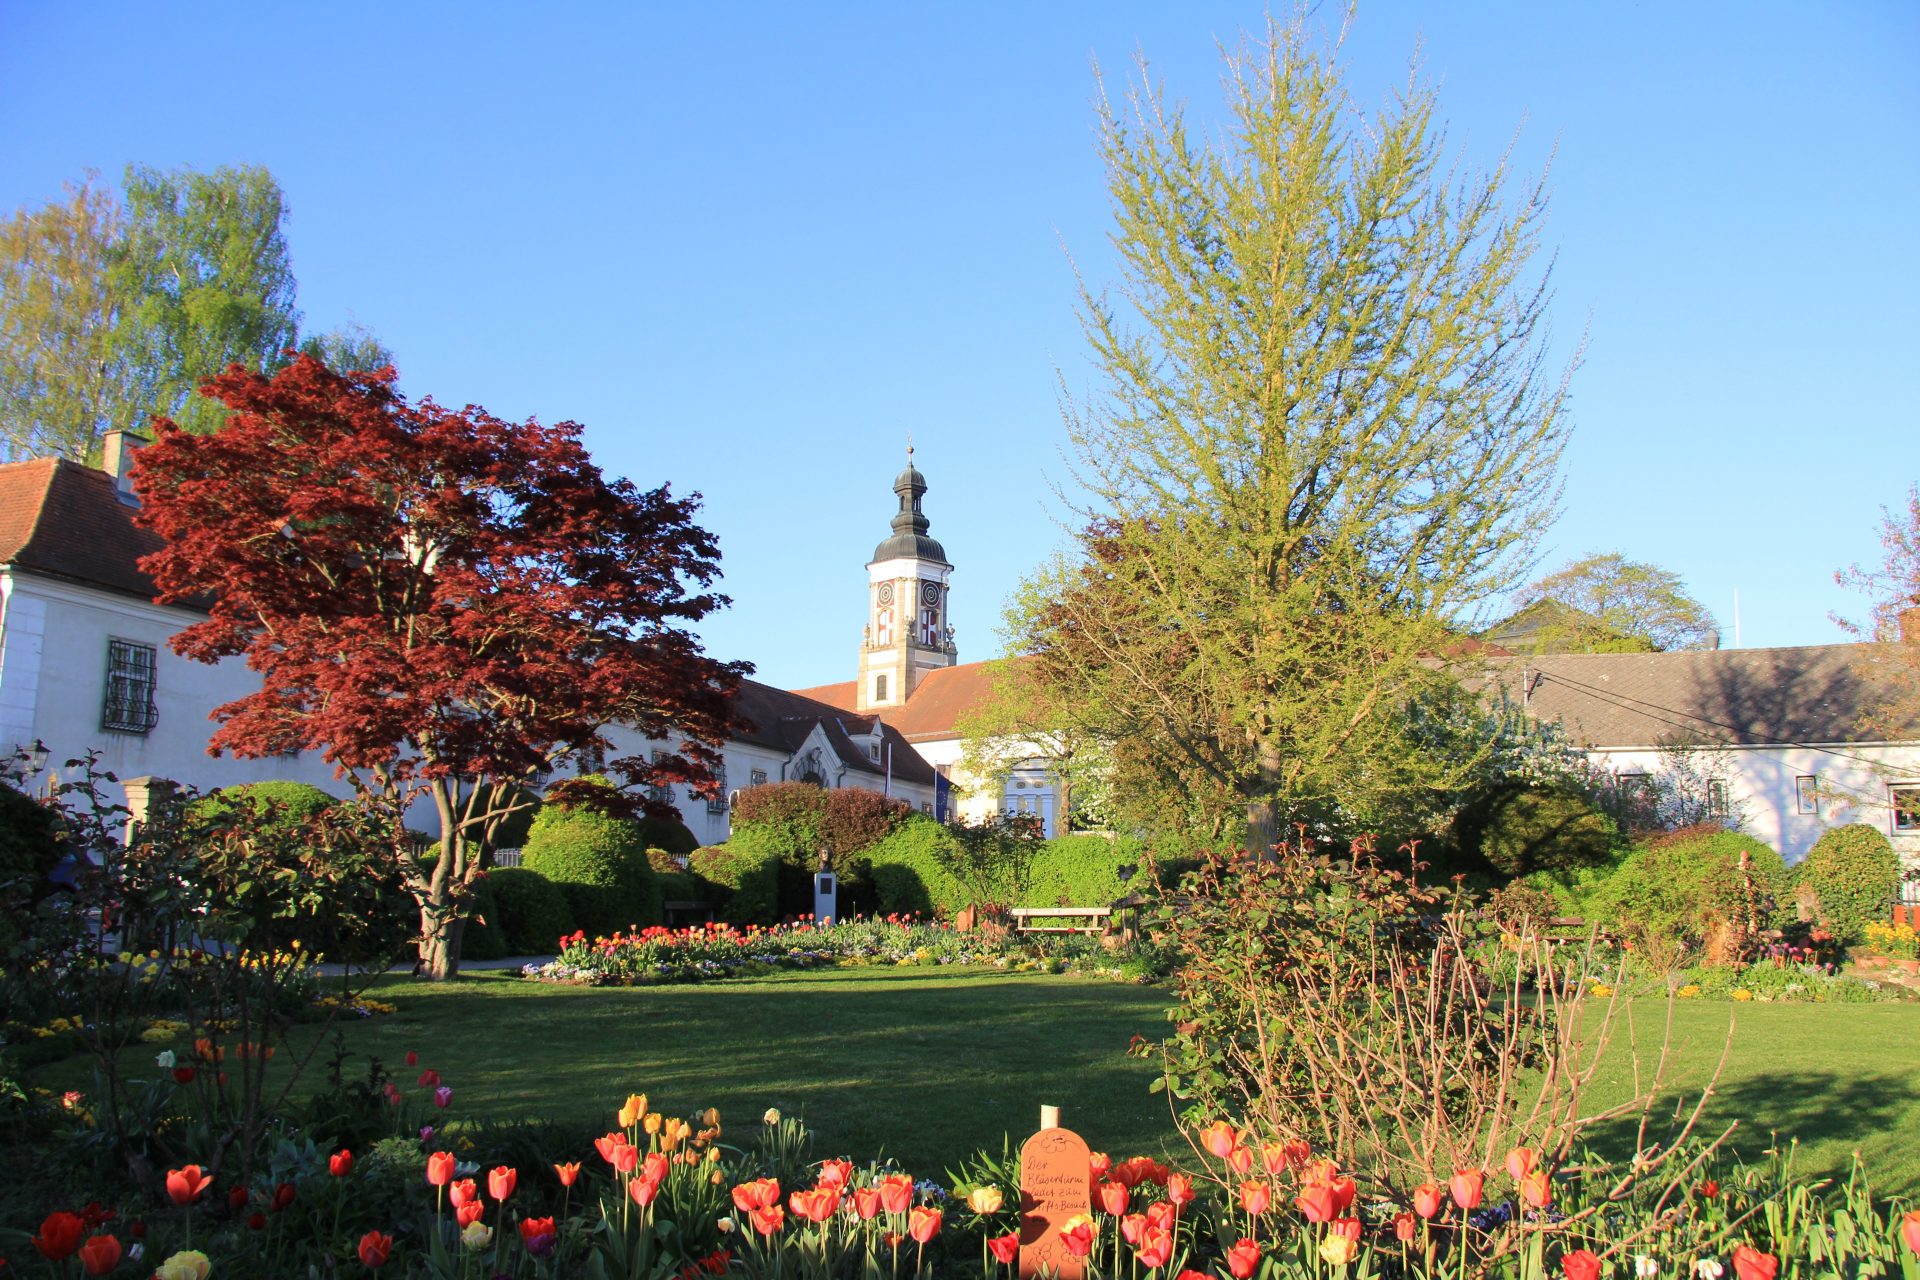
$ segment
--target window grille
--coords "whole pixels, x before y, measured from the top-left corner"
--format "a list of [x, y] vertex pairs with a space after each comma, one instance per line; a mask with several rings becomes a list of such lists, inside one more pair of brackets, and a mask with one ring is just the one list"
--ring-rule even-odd
[[706, 807], [709, 815], [718, 816], [725, 815], [728, 810], [728, 803], [727, 778], [723, 771], [718, 780], [718, 791], [706, 801]]
[[156, 649], [152, 646], [112, 638], [109, 643], [107, 676], [101, 726], [103, 730], [123, 733], [146, 734], [158, 723], [154, 699], [155, 687]]

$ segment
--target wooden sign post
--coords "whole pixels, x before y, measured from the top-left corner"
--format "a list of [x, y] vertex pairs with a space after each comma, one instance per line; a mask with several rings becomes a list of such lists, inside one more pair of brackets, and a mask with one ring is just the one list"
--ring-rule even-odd
[[1050, 1275], [1063, 1280], [1083, 1280], [1087, 1260], [1069, 1254], [1060, 1238], [1059, 1229], [1073, 1215], [1091, 1213], [1091, 1175], [1090, 1150], [1084, 1139], [1058, 1125], [1058, 1107], [1043, 1109], [1042, 1130], [1026, 1141], [1021, 1150], [1019, 1274], [1022, 1278]]

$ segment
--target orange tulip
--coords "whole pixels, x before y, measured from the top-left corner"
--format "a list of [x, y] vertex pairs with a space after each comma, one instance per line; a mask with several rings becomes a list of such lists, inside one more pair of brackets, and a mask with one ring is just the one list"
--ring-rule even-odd
[[1393, 1225], [1396, 1238], [1403, 1243], [1411, 1242], [1417, 1234], [1419, 1219], [1412, 1211], [1402, 1211], [1394, 1216]]
[[1601, 1265], [1599, 1258], [1589, 1250], [1582, 1249], [1564, 1254], [1561, 1260], [1565, 1280], [1599, 1280]]
[[1457, 1170], [1450, 1180], [1450, 1187], [1453, 1200], [1463, 1211], [1475, 1208], [1482, 1201], [1485, 1175], [1483, 1171], [1475, 1170]]
[[386, 1263], [390, 1255], [393, 1243], [393, 1237], [376, 1230], [365, 1233], [359, 1241], [357, 1250], [358, 1256], [364, 1265], [371, 1269], [378, 1269]]
[[1270, 1184], [1263, 1180], [1250, 1180], [1240, 1184], [1238, 1190], [1242, 1209], [1249, 1214], [1256, 1216], [1265, 1213], [1271, 1203], [1272, 1197]]
[[213, 1181], [198, 1165], [188, 1165], [176, 1170], [167, 1171], [166, 1186], [169, 1197], [177, 1205], [189, 1205], [198, 1199]]
[[1170, 1173], [1166, 1186], [1168, 1201], [1177, 1207], [1193, 1202], [1195, 1195], [1191, 1181], [1186, 1175], [1179, 1173]]
[[1778, 1258], [1743, 1244], [1734, 1250], [1732, 1258], [1739, 1280], [1774, 1280], [1778, 1267]]
[[1172, 1229], [1177, 1219], [1177, 1206], [1167, 1201], [1161, 1201], [1148, 1206], [1145, 1215], [1148, 1225], [1157, 1229]]
[[458, 1226], [464, 1228], [480, 1220], [484, 1215], [484, 1202], [477, 1197], [455, 1206], [455, 1215]]
[[517, 1169], [505, 1166], [494, 1167], [489, 1176], [488, 1187], [490, 1196], [497, 1202], [503, 1202], [512, 1195], [517, 1185]]
[[820, 1186], [809, 1190], [793, 1192], [789, 1198], [789, 1205], [795, 1215], [817, 1224], [829, 1221], [840, 1208], [841, 1197], [837, 1187]]
[[627, 1145], [619, 1148], [615, 1153], [613, 1164], [617, 1173], [624, 1175], [633, 1173], [641, 1161], [641, 1151], [637, 1146]]
[[573, 1186], [577, 1180], [581, 1166], [577, 1161], [567, 1163], [555, 1163], [553, 1167], [559, 1180], [563, 1186], [569, 1188]]
[[1145, 1214], [1135, 1213], [1123, 1216], [1119, 1220], [1119, 1231], [1122, 1238], [1129, 1244], [1138, 1244], [1145, 1234], [1148, 1224]]
[[1303, 1188], [1295, 1200], [1296, 1206], [1309, 1223], [1318, 1224], [1330, 1222], [1338, 1213], [1332, 1189], [1324, 1185], [1311, 1185]]
[[1255, 1159], [1254, 1151], [1244, 1146], [1236, 1146], [1226, 1156], [1227, 1165], [1236, 1175], [1244, 1177], [1251, 1172]]
[[1128, 1207], [1130, 1196], [1127, 1188], [1120, 1184], [1109, 1180], [1103, 1180], [1096, 1189], [1100, 1207], [1109, 1215], [1117, 1217], [1123, 1215]]
[[442, 1151], [433, 1153], [428, 1157], [425, 1175], [428, 1186], [443, 1187], [452, 1180], [456, 1163], [453, 1155], [449, 1152]]
[[818, 1180], [819, 1185], [824, 1187], [843, 1188], [849, 1183], [853, 1170], [851, 1161], [844, 1159], [831, 1159], [821, 1162]]
[[784, 1226], [785, 1212], [778, 1203], [762, 1208], [756, 1208], [750, 1211], [748, 1216], [755, 1230], [762, 1236], [770, 1236], [776, 1233]]
[[877, 1184], [883, 1210], [890, 1214], [905, 1213], [913, 1200], [914, 1186], [912, 1178], [906, 1174], [893, 1174], [878, 1179]]
[[1137, 1255], [1139, 1262], [1150, 1270], [1155, 1270], [1167, 1263], [1172, 1255], [1174, 1245], [1173, 1234], [1166, 1229], [1150, 1228], [1143, 1242], [1138, 1246]]
[[631, 1094], [618, 1112], [616, 1118], [622, 1129], [633, 1128], [647, 1113], [649, 1103], [645, 1094]]
[[477, 1200], [480, 1195], [475, 1180], [468, 1178], [450, 1184], [448, 1191], [449, 1200], [457, 1208]]
[[611, 1165], [616, 1163], [619, 1150], [629, 1145], [625, 1134], [617, 1132], [611, 1132], [593, 1142], [600, 1156]]
[[1223, 1121], [1217, 1121], [1202, 1129], [1199, 1135], [1201, 1144], [1217, 1158], [1226, 1159], [1229, 1153], [1240, 1144], [1232, 1126]]
[[1914, 1210], [1906, 1213], [1901, 1220], [1900, 1229], [1902, 1238], [1911, 1252], [1920, 1257], [1920, 1210]]
[[1423, 1219], [1431, 1219], [1441, 1212], [1444, 1206], [1443, 1191], [1436, 1183], [1424, 1183], [1415, 1189], [1413, 1196], [1414, 1212]]
[[736, 1186], [731, 1191], [732, 1202], [740, 1212], [747, 1213], [777, 1206], [781, 1192], [777, 1179], [764, 1178]]
[[936, 1209], [916, 1206], [909, 1214], [908, 1233], [918, 1244], [923, 1246], [931, 1241], [941, 1228], [943, 1217], [942, 1212]]
[[1535, 1150], [1524, 1147], [1515, 1147], [1506, 1155], [1505, 1166], [1509, 1174], [1517, 1184], [1521, 1182], [1536, 1167], [1537, 1157]]
[[1256, 1242], [1247, 1238], [1242, 1238], [1227, 1250], [1225, 1258], [1230, 1273], [1234, 1280], [1249, 1280], [1258, 1266], [1260, 1259], [1260, 1249]]
[[1525, 1203], [1536, 1209], [1546, 1209], [1552, 1200], [1550, 1177], [1546, 1169], [1533, 1169], [1520, 1180], [1520, 1196]]
[[853, 1198], [856, 1213], [862, 1221], [872, 1220], [881, 1210], [880, 1195], [879, 1189], [872, 1187], [863, 1187], [854, 1189]]
[[1360, 1238], [1362, 1231], [1362, 1225], [1357, 1218], [1343, 1217], [1335, 1220], [1329, 1224], [1329, 1234], [1357, 1242]]
[[110, 1234], [94, 1235], [79, 1247], [78, 1255], [88, 1276], [103, 1276], [114, 1270], [121, 1260], [123, 1249], [116, 1237]]

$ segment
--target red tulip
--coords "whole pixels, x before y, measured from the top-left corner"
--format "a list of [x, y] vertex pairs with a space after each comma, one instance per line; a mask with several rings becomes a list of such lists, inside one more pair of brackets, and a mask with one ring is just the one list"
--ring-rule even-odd
[[374, 1230], [366, 1232], [360, 1239], [357, 1252], [360, 1259], [367, 1268], [377, 1270], [388, 1261], [394, 1241], [392, 1236]]
[[731, 1197], [736, 1209], [745, 1214], [777, 1205], [781, 1192], [777, 1179], [765, 1178], [735, 1186], [732, 1190]]
[[1158, 1229], [1172, 1229], [1177, 1219], [1178, 1209], [1172, 1202], [1162, 1201], [1148, 1206], [1145, 1216], [1149, 1226]]
[[1331, 1193], [1336, 1210], [1344, 1214], [1353, 1204], [1357, 1191], [1356, 1183], [1351, 1177], [1340, 1176], [1331, 1179], [1326, 1185]]
[[448, 1193], [450, 1202], [457, 1208], [478, 1200], [479, 1194], [477, 1184], [474, 1179], [466, 1178], [453, 1183], [449, 1186]]
[[1552, 1197], [1550, 1177], [1546, 1169], [1535, 1169], [1528, 1172], [1520, 1181], [1519, 1188], [1521, 1199], [1530, 1206], [1536, 1209], [1545, 1209], [1551, 1202]]
[[183, 1085], [191, 1083], [196, 1075], [196, 1069], [190, 1065], [180, 1065], [173, 1068], [172, 1073], [176, 1083]]
[[1734, 1250], [1732, 1258], [1739, 1280], [1774, 1280], [1778, 1265], [1778, 1258], [1743, 1244]]
[[1419, 1219], [1412, 1211], [1402, 1211], [1394, 1216], [1393, 1225], [1396, 1238], [1403, 1243], [1411, 1242], [1417, 1234]]
[[995, 1260], [1004, 1265], [1011, 1265], [1018, 1256], [1019, 1246], [1019, 1232], [1010, 1232], [1003, 1236], [989, 1238], [986, 1243], [988, 1248]]
[[1257, 1216], [1265, 1212], [1270, 1205], [1272, 1197], [1270, 1184], [1263, 1180], [1250, 1180], [1240, 1184], [1238, 1190], [1242, 1209], [1249, 1214]]
[[1129, 1244], [1137, 1245], [1144, 1236], [1147, 1228], [1147, 1218], [1143, 1213], [1127, 1214], [1119, 1219], [1119, 1231], [1122, 1238]]
[[1106, 1152], [1091, 1152], [1089, 1157], [1090, 1167], [1090, 1177], [1095, 1182], [1108, 1175], [1112, 1167], [1111, 1157]]
[[517, 1185], [517, 1169], [505, 1166], [499, 1166], [490, 1171], [488, 1179], [488, 1188], [490, 1196], [497, 1202], [503, 1202], [512, 1195]]
[[1294, 1203], [1309, 1223], [1319, 1224], [1330, 1221], [1338, 1214], [1332, 1189], [1324, 1185], [1311, 1185], [1303, 1188]]
[[559, 1180], [563, 1186], [569, 1188], [573, 1186], [577, 1180], [581, 1166], [577, 1161], [567, 1163], [555, 1163], [553, 1167]]
[[1210, 1274], [1188, 1269], [1180, 1273], [1174, 1280], [1215, 1280]]
[[437, 1088], [441, 1082], [440, 1074], [435, 1069], [426, 1069], [418, 1078], [417, 1084], [423, 1088]]
[[344, 1177], [352, 1170], [353, 1158], [350, 1149], [343, 1149], [329, 1156], [329, 1173], [335, 1177]]
[[89, 1238], [78, 1250], [78, 1255], [88, 1276], [102, 1276], [114, 1270], [122, 1259], [123, 1249], [116, 1237], [110, 1234], [101, 1234]]
[[271, 1211], [277, 1213], [283, 1211], [294, 1203], [296, 1196], [296, 1190], [293, 1183], [282, 1183], [277, 1186], [271, 1199], [269, 1207]]
[[1431, 1219], [1441, 1212], [1444, 1206], [1443, 1191], [1436, 1183], [1425, 1183], [1416, 1188], [1413, 1195], [1413, 1210], [1423, 1219]]
[[1242, 1238], [1227, 1250], [1225, 1259], [1230, 1273], [1234, 1280], [1248, 1280], [1257, 1268], [1260, 1260], [1260, 1249], [1256, 1242], [1247, 1238]]
[[621, 1174], [631, 1174], [640, 1165], [641, 1153], [638, 1147], [626, 1144], [615, 1151], [613, 1162], [615, 1170]]
[[52, 1261], [61, 1261], [73, 1255], [79, 1247], [85, 1227], [84, 1220], [80, 1216], [64, 1211], [56, 1211], [43, 1220], [39, 1233], [32, 1237], [32, 1243], [42, 1256]]
[[534, 1257], [545, 1257], [552, 1253], [557, 1240], [555, 1221], [552, 1217], [539, 1218], [524, 1218], [517, 1224], [524, 1246]]
[[1475, 1208], [1482, 1201], [1485, 1176], [1484, 1172], [1479, 1170], [1457, 1170], [1449, 1182], [1453, 1200], [1463, 1211]]
[[1074, 1214], [1058, 1230], [1061, 1241], [1069, 1255], [1084, 1258], [1090, 1254], [1097, 1232], [1097, 1227], [1093, 1219], [1084, 1214]]
[[615, 1131], [593, 1141], [599, 1154], [610, 1164], [616, 1164], [618, 1151], [629, 1144], [625, 1134]]
[[851, 1161], [844, 1159], [832, 1159], [821, 1162], [818, 1184], [823, 1187], [844, 1188], [851, 1179], [853, 1168]]
[[882, 1210], [890, 1214], [906, 1213], [913, 1197], [914, 1187], [912, 1178], [906, 1174], [894, 1174], [878, 1179], [876, 1184], [880, 1194]]
[[1601, 1265], [1599, 1258], [1592, 1251], [1584, 1249], [1563, 1254], [1561, 1261], [1565, 1280], [1599, 1280]]
[[256, 1210], [249, 1216], [247, 1224], [250, 1229], [255, 1231], [264, 1230], [268, 1224], [267, 1214]]
[[1720, 1185], [1715, 1180], [1709, 1179], [1699, 1184], [1698, 1191], [1703, 1198], [1712, 1199], [1719, 1197]]
[[1526, 1147], [1515, 1147], [1508, 1152], [1505, 1162], [1506, 1170], [1516, 1183], [1522, 1182], [1536, 1166], [1537, 1156], [1535, 1151]]
[[410, 1050], [405, 1053], [404, 1058], [405, 1065], [410, 1068], [418, 1065], [419, 1057], [417, 1051]]
[[1909, 1250], [1920, 1256], [1920, 1209], [1907, 1212], [1902, 1218], [1900, 1225], [1901, 1235]]
[[839, 1209], [842, 1198], [837, 1187], [819, 1186], [812, 1189], [793, 1192], [789, 1198], [789, 1206], [796, 1216], [818, 1224], [829, 1221]]
[[872, 1219], [881, 1211], [880, 1194], [877, 1188], [871, 1187], [855, 1188], [853, 1195], [854, 1204], [857, 1215], [863, 1221]]
[[246, 1187], [242, 1185], [236, 1185], [230, 1189], [227, 1197], [230, 1208], [236, 1212], [244, 1208], [248, 1201], [248, 1193]]
[[769, 1207], [752, 1209], [748, 1215], [755, 1230], [763, 1236], [770, 1236], [776, 1233], [783, 1227], [785, 1218], [784, 1210], [777, 1203]]
[[1141, 1264], [1151, 1270], [1158, 1269], [1170, 1260], [1174, 1245], [1173, 1235], [1169, 1230], [1149, 1228], [1145, 1239], [1137, 1248], [1137, 1256]]
[[931, 1241], [940, 1230], [943, 1220], [943, 1213], [936, 1209], [916, 1206], [909, 1214], [908, 1233], [918, 1244], [923, 1246]]
[[[212, 1178], [203, 1173], [199, 1165], [189, 1165], [179, 1169], [169, 1171], [166, 1175], [166, 1189], [171, 1200], [177, 1205], [188, 1205], [198, 1199], [212, 1182]], [[242, 1189], [243, 1203], [245, 1193]]]
[[1109, 1215], [1117, 1217], [1125, 1213], [1129, 1205], [1130, 1195], [1126, 1187], [1110, 1180], [1103, 1180], [1096, 1189], [1100, 1207]]
[[438, 1187], [444, 1187], [452, 1180], [455, 1168], [455, 1157], [449, 1152], [434, 1152], [428, 1157], [425, 1174], [428, 1185]]
[[464, 1228], [480, 1220], [484, 1215], [484, 1202], [477, 1197], [456, 1206], [455, 1215], [458, 1226]]
[[1193, 1202], [1195, 1195], [1191, 1181], [1186, 1175], [1179, 1173], [1170, 1173], [1166, 1185], [1167, 1200], [1177, 1207]]

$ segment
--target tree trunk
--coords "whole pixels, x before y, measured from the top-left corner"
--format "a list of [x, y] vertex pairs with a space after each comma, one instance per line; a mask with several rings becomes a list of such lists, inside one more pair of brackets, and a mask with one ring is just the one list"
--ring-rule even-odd
[[421, 930], [419, 976], [430, 981], [445, 981], [457, 976], [460, 964], [462, 939], [466, 922], [464, 916], [423, 906], [421, 910]]
[[1247, 841], [1249, 849], [1257, 855], [1272, 856], [1281, 840], [1280, 819], [1275, 797], [1281, 778], [1281, 757], [1279, 751], [1268, 743], [1260, 743], [1257, 747], [1260, 790], [1247, 802]]

